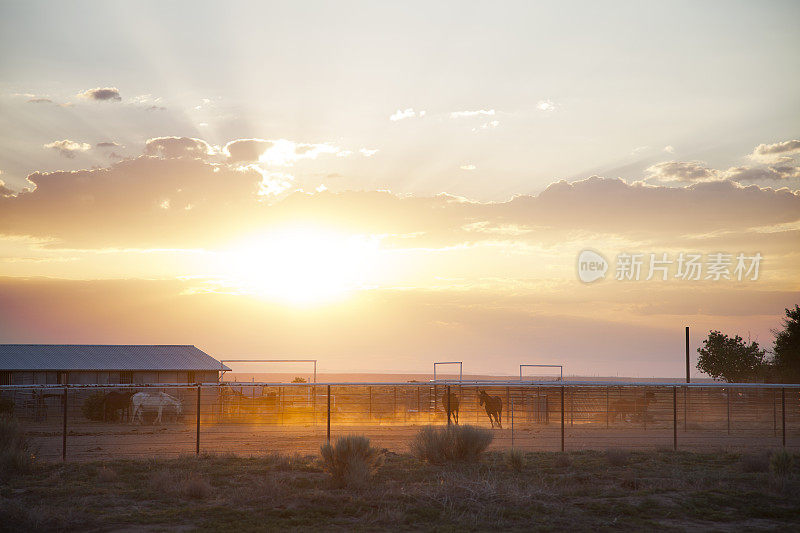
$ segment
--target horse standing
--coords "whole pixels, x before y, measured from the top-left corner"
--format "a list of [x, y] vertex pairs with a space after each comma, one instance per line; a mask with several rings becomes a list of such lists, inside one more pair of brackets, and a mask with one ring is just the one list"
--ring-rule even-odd
[[155, 423], [161, 424], [164, 407], [174, 407], [176, 415], [180, 416], [182, 412], [182, 405], [180, 400], [164, 392], [159, 392], [154, 394], [145, 392], [141, 392], [134, 394], [131, 398], [131, 405], [132, 407], [131, 420], [132, 425], [138, 416], [140, 423], [143, 422], [143, 410], [157, 410], [157, 416]]
[[112, 391], [106, 394], [103, 399], [103, 421], [107, 420], [116, 421], [119, 413], [121, 412], [121, 420], [124, 421], [130, 413], [131, 398], [137, 392], [134, 390], [126, 391]]
[[485, 410], [494, 429], [495, 424], [502, 429], [501, 421], [502, 407], [502, 399], [498, 396], [490, 396], [483, 390], [479, 390], [479, 399], [480, 405], [485, 406]]
[[447, 413], [448, 423], [451, 421], [451, 415], [456, 425], [458, 424], [459, 402], [458, 396], [454, 393], [450, 392], [449, 395], [449, 403], [448, 400], [448, 393], [449, 392], [445, 391], [442, 396], [442, 404]]

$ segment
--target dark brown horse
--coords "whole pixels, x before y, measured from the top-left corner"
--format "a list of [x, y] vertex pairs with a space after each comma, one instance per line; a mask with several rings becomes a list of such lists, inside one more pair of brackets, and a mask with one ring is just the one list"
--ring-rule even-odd
[[458, 396], [454, 393], [450, 392], [449, 397], [449, 403], [448, 400], [448, 394], [446, 390], [442, 396], [442, 404], [447, 414], [449, 424], [452, 415], [455, 424], [458, 424], [459, 404]]
[[103, 399], [103, 421], [116, 421], [119, 415], [121, 421], [125, 421], [130, 412], [130, 407], [131, 397], [138, 391], [131, 389], [120, 391], [112, 391], [106, 394]]
[[497, 424], [498, 428], [502, 428], [501, 422], [502, 406], [502, 399], [498, 396], [490, 396], [483, 390], [479, 390], [479, 399], [480, 405], [485, 406], [485, 410], [489, 418], [493, 428]]

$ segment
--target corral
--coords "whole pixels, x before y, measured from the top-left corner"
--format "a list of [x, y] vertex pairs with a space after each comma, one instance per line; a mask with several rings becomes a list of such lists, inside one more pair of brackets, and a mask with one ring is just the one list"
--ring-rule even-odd
[[[247, 455], [265, 451], [314, 453], [328, 438], [355, 432], [369, 436], [378, 446], [402, 453], [420, 426], [448, 424], [447, 391], [455, 398], [450, 412], [459, 422], [491, 428], [485, 407], [479, 403], [480, 390], [501, 402], [500, 427], [494, 427], [493, 449], [517, 448], [529, 451], [548, 451], [621, 448], [633, 449], [746, 450], [775, 447], [800, 448], [800, 385], [546, 382], [508, 382], [350, 383], [313, 384], [249, 383], [89, 386], [0, 386], [3, 409], [21, 422], [41, 458], [90, 460], [113, 457], [170, 456], [188, 453], [229, 452]], [[110, 412], [107, 400], [114, 395], [129, 398], [136, 393], [150, 399], [136, 418], [124, 404]], [[48, 398], [44, 411], [34, 399], [45, 393]]]

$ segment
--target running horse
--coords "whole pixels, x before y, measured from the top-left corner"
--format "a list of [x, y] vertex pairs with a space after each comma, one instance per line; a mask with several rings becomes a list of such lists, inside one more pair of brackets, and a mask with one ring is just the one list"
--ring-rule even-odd
[[502, 428], [501, 422], [502, 406], [502, 399], [498, 396], [491, 396], [486, 393], [485, 390], [479, 390], [479, 401], [481, 406], [485, 406], [485, 410], [494, 429], [496, 423], [498, 428]]

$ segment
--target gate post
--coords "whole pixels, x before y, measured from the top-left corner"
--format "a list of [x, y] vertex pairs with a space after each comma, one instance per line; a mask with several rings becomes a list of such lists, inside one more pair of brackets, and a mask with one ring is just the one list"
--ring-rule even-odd
[[730, 435], [731, 417], [731, 397], [733, 393], [732, 388], [727, 388], [727, 434]]
[[67, 387], [65, 385], [63, 393], [63, 416], [62, 439], [62, 461], [66, 461], [67, 437], [67, 425], [68, 411], [67, 407], [68, 391]]
[[786, 446], [786, 411], [785, 392], [785, 388], [781, 388], [782, 412], [782, 444], [785, 449]]
[[197, 384], [196, 399], [196, 455], [200, 456], [199, 455], [200, 451], [200, 427], [201, 393], [201, 387], [199, 383]]
[[514, 404], [513, 397], [510, 402], [510, 407], [511, 429], [511, 447], [513, 450], [514, 446]]
[[450, 394], [450, 385], [446, 385], [446, 393], [447, 401], [446, 399], [447, 421], [447, 425], [450, 426], [451, 424], [451, 415]]

